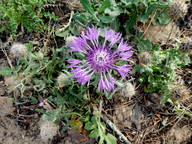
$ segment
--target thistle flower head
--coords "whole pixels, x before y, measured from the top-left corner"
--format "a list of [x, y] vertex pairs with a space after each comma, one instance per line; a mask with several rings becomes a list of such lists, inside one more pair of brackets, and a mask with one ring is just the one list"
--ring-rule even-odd
[[[74, 68], [75, 69], [71, 71], [74, 73], [73, 77], [77, 79], [77, 81], [83, 85], [88, 82], [89, 82], [92, 76], [96, 73], [100, 75], [100, 80], [98, 84], [98, 90], [103, 92], [104, 91], [111, 91], [115, 89], [116, 82], [115, 78], [111, 75], [111, 69], [113, 69], [119, 72], [122, 78], [126, 79], [128, 77], [128, 73], [130, 72], [131, 65], [127, 64], [122, 65], [120, 66], [116, 64], [119, 61], [129, 61], [129, 57], [130, 58], [134, 52], [129, 50], [133, 47], [130, 46], [125, 42], [123, 40], [120, 33], [117, 33], [112, 30], [110, 30], [104, 29], [104, 37], [103, 41], [101, 35], [102, 29], [88, 28], [86, 32], [82, 32], [80, 36], [75, 38], [75, 42], [70, 43], [71, 50], [72, 48], [71, 52], [78, 52], [83, 54], [84, 55], [84, 59], [83, 60], [77, 59], [69, 59], [68, 62], [72, 64], [69, 66]], [[115, 49], [116, 44], [117, 45], [117, 49]], [[120, 41], [120, 43], [119, 44], [116, 42]]]

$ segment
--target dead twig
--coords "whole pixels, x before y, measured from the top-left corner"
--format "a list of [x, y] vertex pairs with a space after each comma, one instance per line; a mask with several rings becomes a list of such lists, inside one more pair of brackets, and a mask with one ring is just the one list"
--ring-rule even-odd
[[[125, 137], [123, 133], [121, 133], [121, 131], [117, 128], [115, 124], [110, 121], [105, 115], [102, 115], [102, 117], [101, 117], [110, 128], [118, 135], [121, 140], [122, 140], [127, 144], [131, 144], [131, 142]], [[99, 112], [101, 115], [102, 108], [102, 101], [100, 101], [99, 107]], [[97, 109], [97, 112], [98, 110], [95, 106], [94, 109]]]
[[108, 126], [112, 129], [113, 129], [113, 132], [114, 130], [119, 137], [121, 139], [127, 144], [131, 144], [131, 142], [125, 137], [123, 133], [121, 133], [121, 131], [116, 127], [114, 123], [113, 123], [105, 116], [102, 117], [102, 118]]
[[156, 15], [157, 11], [158, 10], [156, 10], [153, 15], [149, 23], [142, 36], [142, 39], [144, 35], [145, 35], [149, 28], [152, 22]]
[[12, 37], [10, 37], [7, 42], [3, 44], [0, 42], [0, 47], [2, 51], [5, 55], [7, 59], [8, 63], [11, 68], [13, 68], [13, 66], [9, 57], [8, 56], [7, 51], [6, 53], [5, 46], [6, 48], [11, 40], [12, 42]]
[[65, 30], [70, 24], [74, 13], [74, 11], [71, 11], [70, 18], [69, 17], [69, 22], [61, 28], [56, 31], [59, 31], [60, 32]]

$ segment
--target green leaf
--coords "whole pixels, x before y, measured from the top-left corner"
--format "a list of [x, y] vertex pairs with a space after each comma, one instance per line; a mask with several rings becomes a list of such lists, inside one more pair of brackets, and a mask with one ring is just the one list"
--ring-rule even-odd
[[84, 13], [80, 13], [82, 14], [75, 14], [73, 15], [73, 19], [79, 23], [79, 24], [83, 25], [83, 26], [87, 24], [89, 20], [86, 14]]
[[164, 13], [162, 13], [162, 16], [157, 18], [158, 19], [160, 24], [163, 25], [168, 24], [171, 20], [171, 18], [167, 15]]
[[89, 0], [80, 0], [81, 3], [84, 9], [92, 15], [94, 15], [94, 11], [93, 8], [92, 8]]
[[168, 24], [171, 20], [171, 18], [168, 14], [167, 9], [162, 10], [158, 11], [157, 11], [156, 15], [152, 22], [155, 26], [158, 21], [161, 25]]
[[137, 20], [137, 13], [133, 13], [130, 17], [126, 24], [126, 30], [127, 32], [131, 31], [136, 24]]
[[120, 31], [119, 30], [121, 23], [120, 24], [119, 19], [116, 19], [113, 21], [112, 22], [110, 25], [111, 28], [116, 31]]
[[38, 113], [46, 114], [46, 111], [42, 109], [37, 109], [39, 108], [35, 109], [35, 111], [40, 112]]
[[66, 37], [69, 32], [69, 30], [62, 31], [58, 30], [55, 32], [55, 34], [56, 36], [61, 37]]
[[93, 16], [91, 19], [93, 18], [94, 21], [99, 22], [99, 20], [96, 15], [96, 12], [95, 14], [93, 7], [92, 9], [91, 4], [89, 0], [82, 0], [80, 1], [83, 6], [84, 9], [92, 16]]
[[121, 11], [117, 8], [115, 8], [112, 10], [108, 8], [106, 9], [105, 10], [105, 14], [108, 14], [110, 16], [116, 17], [120, 15], [121, 13]]
[[132, 70], [133, 73], [140, 72], [140, 69], [144, 68], [139, 64], [135, 66]]
[[106, 23], [111, 23], [114, 19], [114, 17], [110, 16], [99, 16], [99, 20], [100, 18], [101, 22]]
[[38, 102], [38, 101], [35, 97], [31, 96], [29, 98], [31, 99], [33, 104], [37, 104]]
[[133, 4], [135, 0], [121, 0], [121, 3], [122, 1], [125, 5], [126, 3], [126, 6]]
[[90, 138], [96, 138], [100, 136], [99, 133], [98, 129], [94, 129], [94, 131], [93, 129], [89, 135]]
[[9, 67], [5, 67], [1, 69], [0, 70], [0, 75], [7, 76], [11, 76], [12, 74], [12, 69]]
[[151, 15], [155, 9], [156, 8], [150, 7], [148, 11], [144, 13], [141, 14], [139, 18], [140, 21], [144, 23], [148, 21], [149, 17], [149, 15]]
[[91, 122], [87, 122], [85, 125], [85, 129], [87, 130], [91, 130], [96, 128], [96, 126]]
[[122, 66], [128, 63], [126, 62], [128, 61], [124, 61], [122, 60], [116, 63], [117, 66]]
[[137, 46], [139, 51], [140, 52], [144, 51], [148, 51], [148, 52], [152, 50], [152, 46], [153, 47], [151, 42], [148, 40], [140, 40]]
[[94, 115], [91, 119], [91, 120], [93, 123], [93, 124], [97, 126], [97, 117], [95, 116]]
[[105, 137], [105, 142], [106, 140], [107, 144], [117, 144], [117, 140], [112, 134], [108, 133]]
[[110, 1], [109, 0], [105, 0], [101, 5], [101, 6], [98, 11], [100, 13], [102, 13], [105, 9], [110, 7]]

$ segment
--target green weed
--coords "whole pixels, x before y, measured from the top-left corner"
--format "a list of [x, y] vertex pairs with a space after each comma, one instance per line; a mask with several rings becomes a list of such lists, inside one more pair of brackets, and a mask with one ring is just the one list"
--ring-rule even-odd
[[21, 30], [21, 26], [22, 26], [29, 32], [34, 31], [38, 31], [42, 32], [48, 28], [48, 25], [45, 24], [45, 19], [51, 19], [56, 20], [56, 16], [44, 10], [44, 4], [50, 2], [54, 0], [7, 0], [5, 1], [0, 1], [0, 19], [2, 22], [0, 26], [1, 27], [0, 32], [2, 32], [6, 30], [11, 30], [11, 34], [14, 36], [16, 36]]

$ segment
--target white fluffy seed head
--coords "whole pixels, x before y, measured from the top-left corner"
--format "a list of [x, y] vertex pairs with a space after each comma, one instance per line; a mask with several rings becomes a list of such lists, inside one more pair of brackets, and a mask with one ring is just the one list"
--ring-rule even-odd
[[14, 43], [16, 44], [13, 44], [10, 50], [11, 54], [13, 54], [14, 57], [20, 57], [27, 56], [28, 55], [28, 51], [26, 46], [22, 44], [18, 43]]
[[71, 79], [69, 75], [62, 73], [57, 77], [57, 82], [59, 87], [61, 88], [66, 86], [70, 84], [70, 81]]
[[49, 142], [47, 141], [52, 140], [52, 138], [56, 135], [58, 131], [58, 127], [56, 125], [53, 121], [44, 121], [46, 122], [42, 122], [40, 128], [40, 133], [41, 139], [45, 142]]
[[151, 54], [148, 52], [145, 51], [141, 52], [138, 56], [139, 62], [142, 64], [149, 64], [151, 61]]
[[133, 84], [129, 82], [129, 83], [126, 84], [124, 88], [123, 88], [121, 92], [122, 96], [129, 98], [130, 98], [135, 95], [136, 91], [135, 93], [135, 88]]
[[65, 39], [67, 47], [68, 45], [69, 47], [70, 43], [75, 42], [75, 38], [77, 37], [74, 36], [70, 36]]

